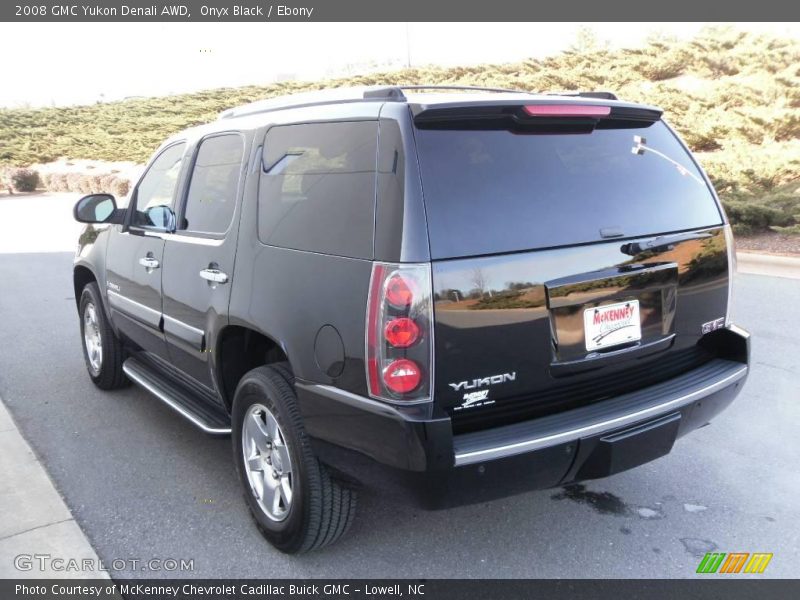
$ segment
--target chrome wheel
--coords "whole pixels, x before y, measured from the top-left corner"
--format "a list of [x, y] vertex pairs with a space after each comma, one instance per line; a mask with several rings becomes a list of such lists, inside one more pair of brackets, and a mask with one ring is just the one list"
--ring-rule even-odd
[[251, 490], [261, 509], [271, 520], [282, 521], [288, 516], [292, 500], [292, 463], [282, 430], [272, 413], [263, 404], [254, 404], [248, 410], [244, 418], [242, 429], [242, 445], [244, 457], [244, 465]]
[[84, 326], [83, 331], [85, 350], [89, 364], [89, 368], [93, 375], [98, 375], [102, 367], [102, 340], [100, 332], [97, 310], [93, 303], [89, 302], [84, 308], [83, 321]]

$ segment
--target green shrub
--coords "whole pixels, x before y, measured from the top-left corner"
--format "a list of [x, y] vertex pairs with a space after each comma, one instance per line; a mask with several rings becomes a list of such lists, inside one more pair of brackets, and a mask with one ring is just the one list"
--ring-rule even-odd
[[768, 230], [772, 227], [777, 226], [783, 227], [793, 225], [793, 217], [777, 209], [752, 202], [747, 203], [734, 201], [724, 202], [726, 212], [733, 225], [735, 232], [746, 235]]
[[102, 185], [102, 181], [103, 177], [102, 174], [98, 174], [94, 175], [87, 175], [89, 181], [90, 193], [103, 193]]
[[[762, 222], [776, 220], [771, 208], [796, 221], [799, 210], [793, 197], [777, 199], [774, 193], [800, 176], [800, 39], [742, 32], [731, 28], [706, 29], [691, 41], [653, 37], [641, 48], [610, 50], [583, 35], [573, 49], [560, 55], [499, 65], [472, 65], [449, 68], [426, 66], [326, 80], [219, 89], [159, 98], [134, 99], [83, 106], [30, 109], [0, 109], [0, 163], [21, 166], [53, 160], [57, 157], [144, 163], [164, 138], [184, 128], [213, 120], [225, 109], [256, 100], [305, 91], [344, 86], [408, 84], [480, 85], [537, 91], [602, 89], [613, 91], [622, 99], [661, 106], [669, 121], [697, 155], [726, 203], [759, 204], [750, 213], [735, 205], [730, 216], [739, 228], [785, 227]], [[127, 183], [118, 182], [113, 173], [82, 185], [125, 196]], [[50, 176], [46, 187], [58, 191], [80, 191], [80, 176]]]
[[101, 177], [100, 183], [99, 187], [101, 192], [107, 193], [111, 193], [110, 191], [113, 185], [117, 178], [117, 176], [113, 174], [109, 174]]
[[73, 192], [80, 192], [80, 187], [83, 176], [81, 173], [73, 172], [66, 175], [66, 191]]
[[114, 174], [85, 174], [73, 172], [71, 173], [52, 173], [47, 175], [45, 189], [56, 192], [75, 192], [84, 194], [97, 193], [111, 193], [119, 197], [127, 195], [130, 185], [129, 180]]
[[800, 224], [795, 224], [793, 225], [785, 227], [777, 226], [770, 228], [778, 233], [784, 234], [800, 235]]
[[93, 185], [93, 177], [90, 175], [82, 175], [79, 181], [78, 186], [78, 191], [84, 194], [89, 194], [94, 192]]
[[48, 177], [47, 189], [51, 191], [58, 192], [63, 192], [68, 190], [66, 179], [66, 175], [61, 173], [51, 173]]
[[[585, 52], [571, 52], [539, 60], [528, 60], [500, 65], [474, 65], [449, 68], [426, 66], [336, 79], [219, 89], [159, 98], [135, 99], [73, 107], [0, 110], [0, 161], [21, 166], [57, 157], [144, 162], [165, 137], [186, 127], [214, 120], [221, 111], [246, 102], [297, 92], [348, 85], [409, 84], [416, 83], [501, 86], [532, 90], [577, 89], [610, 89], [626, 99], [658, 104], [665, 108], [667, 116], [682, 134], [695, 129], [695, 123], [683, 121], [687, 107], [701, 103], [704, 109], [697, 118], [708, 121], [708, 128], [720, 123], [732, 123], [727, 138], [716, 140], [723, 149], [737, 130], [753, 128], [751, 116], [761, 116], [766, 124], [777, 122], [768, 113], [781, 107], [795, 116], [800, 108], [800, 72], [800, 40], [719, 29], [703, 31], [695, 40], [653, 40], [647, 47], [612, 51], [587, 47]], [[782, 139], [796, 135], [794, 124], [774, 131]], [[684, 88], [685, 79], [699, 82], [696, 87]], [[725, 113], [728, 108], [739, 105], [742, 113]], [[711, 114], [705, 111], [712, 106], [724, 109]]]
[[128, 180], [121, 178], [117, 177], [113, 180], [109, 193], [113, 194], [115, 197], [119, 198], [123, 197], [127, 195], [129, 191], [130, 184]]
[[21, 192], [31, 192], [35, 191], [39, 183], [39, 173], [35, 170], [24, 168], [11, 169], [9, 176], [8, 176], [14, 189], [15, 190]]
[[772, 126], [774, 138], [779, 141], [795, 139], [800, 138], [800, 114], [794, 113], [789, 113], [788, 112], [775, 120]]

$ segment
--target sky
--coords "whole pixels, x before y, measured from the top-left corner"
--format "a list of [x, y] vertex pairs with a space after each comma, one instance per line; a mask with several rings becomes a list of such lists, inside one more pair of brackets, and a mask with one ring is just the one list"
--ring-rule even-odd
[[[661, 33], [682, 38], [694, 37], [706, 23], [241, 23], [1, 23], [0, 28], [0, 60], [3, 65], [0, 107], [84, 104], [136, 96], [156, 96], [221, 87], [271, 83], [283, 79], [313, 80], [325, 77], [359, 74], [379, 67], [394, 68], [432, 64], [445, 66], [515, 61], [552, 55], [569, 48], [581, 28], [590, 28], [599, 40], [614, 48], [639, 46], [652, 34]], [[735, 24], [741, 29], [774, 33], [783, 36], [800, 37], [800, 25], [779, 23]]]

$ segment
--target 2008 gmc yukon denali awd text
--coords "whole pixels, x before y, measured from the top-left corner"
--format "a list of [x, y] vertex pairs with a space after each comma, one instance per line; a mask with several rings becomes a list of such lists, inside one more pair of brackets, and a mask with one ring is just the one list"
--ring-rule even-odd
[[548, 95], [489, 89], [372, 87], [329, 91], [267, 100], [224, 112], [213, 124], [187, 130], [169, 139], [155, 154], [123, 207], [108, 194], [87, 195], [76, 204], [74, 218], [86, 224], [73, 266], [86, 366], [95, 385], [110, 390], [135, 381], [209, 434], [231, 434], [235, 464], [251, 514], [267, 539], [284, 553], [304, 552], [336, 541], [353, 522], [358, 486], [376, 486], [435, 508], [607, 476], [668, 454], [677, 438], [706, 424], [735, 398], [748, 375], [749, 335], [733, 324], [728, 310], [734, 258], [731, 231], [709, 180], [656, 108], [618, 101], [610, 92]]

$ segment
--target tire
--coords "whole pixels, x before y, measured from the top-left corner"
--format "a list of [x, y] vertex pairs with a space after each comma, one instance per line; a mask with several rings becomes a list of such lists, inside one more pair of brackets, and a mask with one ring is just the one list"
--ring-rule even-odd
[[268, 365], [279, 373], [286, 381], [293, 390], [295, 383], [295, 378], [293, 372], [289, 363], [285, 361], [274, 363]]
[[300, 554], [331, 544], [345, 534], [354, 520], [357, 500], [356, 491], [333, 479], [327, 469], [314, 455], [299, 412], [293, 388], [286, 379], [285, 370], [271, 366], [261, 366], [245, 374], [236, 389], [232, 410], [232, 441], [236, 470], [242, 484], [246, 503], [261, 533], [274, 546], [286, 554]]
[[125, 350], [122, 343], [111, 328], [104, 311], [102, 300], [97, 284], [93, 282], [88, 284], [83, 288], [79, 303], [80, 329], [84, 359], [90, 377], [96, 386], [105, 390], [111, 390], [125, 387], [130, 383], [121, 368], [125, 358]]

